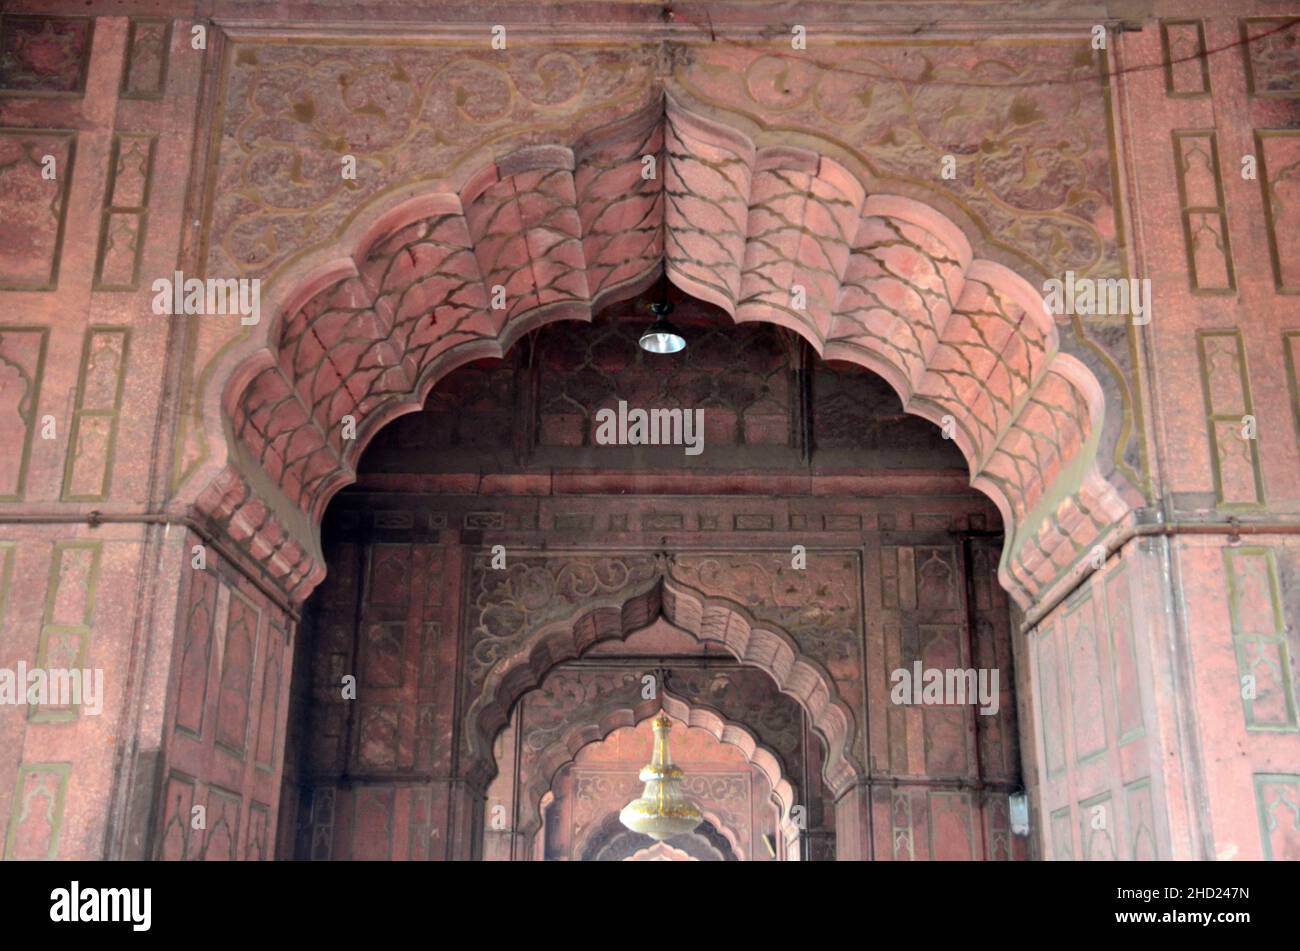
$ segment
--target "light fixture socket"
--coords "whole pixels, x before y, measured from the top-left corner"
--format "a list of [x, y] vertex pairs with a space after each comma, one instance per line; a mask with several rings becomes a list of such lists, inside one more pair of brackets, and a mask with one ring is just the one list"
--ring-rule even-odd
[[1027, 794], [1024, 790], [1019, 790], [1010, 794], [1008, 798], [1010, 823], [1013, 834], [1019, 836], [1029, 836], [1030, 819], [1029, 804]]

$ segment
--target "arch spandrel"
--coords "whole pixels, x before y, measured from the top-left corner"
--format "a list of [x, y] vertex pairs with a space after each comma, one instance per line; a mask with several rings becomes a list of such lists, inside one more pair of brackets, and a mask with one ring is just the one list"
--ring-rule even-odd
[[[1129, 506], [1098, 471], [1095, 456], [1106, 402], [1095, 376], [1059, 349], [1058, 329], [1032, 286], [1002, 265], [972, 257], [969, 243], [952, 221], [912, 199], [868, 193], [844, 166], [807, 148], [757, 147], [742, 132], [695, 114], [666, 95], [663, 101], [569, 147], [534, 145], [473, 174], [454, 195], [406, 196], [344, 234], [345, 254], [325, 255], [278, 295], [273, 318], [227, 356], [221, 405], [230, 454], [198, 501], [199, 509], [252, 549], [296, 600], [304, 598], [321, 577], [318, 524], [331, 495], [354, 480], [355, 463], [371, 436], [396, 415], [416, 410], [439, 377], [469, 360], [501, 355], [522, 333], [557, 319], [589, 319], [602, 305], [643, 289], [663, 270], [680, 289], [720, 306], [736, 320], [774, 322], [804, 336], [823, 357], [853, 361], [880, 373], [897, 390], [906, 409], [947, 428], [969, 461], [972, 482], [999, 506], [1008, 535], [999, 577], [1023, 608], [1129, 514]], [[657, 148], [657, 175], [642, 176], [644, 149]], [[343, 438], [342, 418], [355, 419], [356, 439]], [[504, 307], [493, 308], [493, 288], [505, 288]]]

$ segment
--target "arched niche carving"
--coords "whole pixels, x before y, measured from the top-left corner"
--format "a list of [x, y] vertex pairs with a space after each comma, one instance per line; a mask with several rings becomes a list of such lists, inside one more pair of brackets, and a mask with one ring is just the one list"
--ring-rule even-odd
[[[688, 726], [705, 730], [718, 741], [736, 747], [766, 778], [779, 809], [779, 822], [788, 822], [797, 800], [795, 786], [787, 777], [778, 753], [762, 743], [749, 726], [731, 720], [719, 711], [704, 704], [677, 695], [666, 687], [658, 697], [627, 704], [622, 696], [611, 697], [606, 711], [594, 722], [568, 722], [557, 738], [543, 749], [535, 759], [532, 775], [525, 777], [522, 785], [523, 815], [518, 831], [528, 843], [541, 826], [543, 801], [561, 770], [573, 762], [584, 747], [603, 741], [617, 730], [636, 726], [662, 709]], [[639, 698], [639, 679], [634, 685]]]
[[[701, 642], [723, 648], [733, 659], [767, 673], [780, 692], [799, 702], [826, 748], [823, 778], [835, 795], [866, 775], [853, 743], [858, 730], [852, 709], [840, 696], [833, 677], [817, 659], [803, 652], [794, 638], [777, 625], [757, 619], [745, 608], [725, 598], [709, 596], [673, 578], [668, 560], [647, 555], [614, 575], [622, 583], [597, 586], [598, 577], [585, 582], [580, 590], [584, 595], [569, 612], [516, 632], [513, 614], [505, 615], [511, 635], [489, 645], [472, 632], [468, 651], [479, 660], [466, 671], [465, 739], [468, 780], [485, 789], [494, 772], [493, 744], [520, 698], [539, 687], [555, 665], [579, 657], [598, 643], [625, 638], [661, 617]], [[574, 562], [563, 557], [554, 578], [563, 578]]]

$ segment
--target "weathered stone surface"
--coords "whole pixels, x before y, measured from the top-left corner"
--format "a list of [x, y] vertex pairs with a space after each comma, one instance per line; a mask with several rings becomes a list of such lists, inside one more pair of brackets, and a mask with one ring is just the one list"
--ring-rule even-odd
[[[1255, 0], [1218, 9], [1172, 0], [1091, 48], [1091, 27], [1115, 16], [1103, 2], [801, 4], [807, 49], [771, 32], [789, 4], [735, 0], [671, 11], [646, 3], [507, 3], [510, 45], [494, 51], [475, 5], [381, 0], [209, 4], [206, 50], [190, 45], [192, 20], [109, 4], [13, 0], [0, 18], [0, 520], [0, 667], [78, 661], [106, 672], [103, 713], [64, 703], [0, 708], [0, 814], [5, 858], [271, 858], [420, 858], [479, 855], [494, 740], [559, 657], [514, 655], [520, 647], [627, 646], [661, 609], [690, 641], [744, 656], [809, 718], [800, 748], [839, 797], [802, 854], [848, 858], [1018, 857], [1000, 790], [1023, 771], [1034, 805], [1032, 855], [1047, 858], [1296, 858], [1297, 522], [1300, 512], [1300, 342], [1295, 9]], [[597, 312], [643, 293], [662, 270], [680, 291], [724, 310], [695, 372], [663, 377], [710, 400], [709, 445], [774, 453], [753, 466], [643, 468], [586, 457], [591, 376], [649, 394], [657, 381], [602, 340], [536, 416], [500, 406], [494, 384], [443, 406], [509, 430], [506, 441], [474, 433], [492, 466], [370, 470], [336, 546], [318, 535], [332, 497], [355, 478], [365, 446], [462, 364], [522, 354], [541, 325], [567, 318], [576, 341]], [[592, 614], [577, 595], [547, 600], [569, 629], [479, 637], [491, 702], [473, 716], [481, 768], [473, 783], [448, 780], [470, 710], [454, 699], [478, 593], [515, 605], [480, 575], [495, 536], [533, 560], [651, 564], [642, 587], [609, 584], [614, 604]], [[884, 707], [880, 674], [910, 657], [1011, 666], [1025, 720]], [[885, 447], [902, 414], [950, 427], [968, 471], [856, 470], [831, 454]], [[1044, 315], [1040, 287], [1063, 276], [1151, 279], [1153, 320]], [[158, 314], [153, 281], [185, 275], [263, 280], [262, 320]], [[791, 342], [791, 376], [756, 361], [725, 391], [733, 323]], [[835, 560], [823, 591], [793, 582], [777, 558], [797, 543]], [[885, 416], [859, 410], [881, 391], [832, 379], [849, 362], [874, 371], [900, 398]], [[310, 783], [298, 751], [328, 771], [365, 770], [357, 787]], [[840, 410], [805, 419], [799, 390], [806, 380]], [[531, 386], [575, 371], [542, 347]], [[593, 819], [597, 854], [639, 853]], [[337, 685], [349, 673], [364, 681], [365, 699], [346, 707]], [[979, 764], [985, 788], [937, 788]], [[407, 554], [378, 559], [362, 525]], [[374, 653], [353, 672], [350, 646], [359, 635]], [[584, 464], [539, 463], [538, 445]], [[290, 717], [289, 708], [317, 710], [319, 730]], [[723, 831], [690, 847], [721, 854]], [[680, 554], [677, 569], [658, 571], [658, 551]], [[208, 813], [201, 835], [187, 824], [195, 805]], [[440, 779], [398, 784], [384, 770]], [[702, 579], [705, 555], [727, 569]]]

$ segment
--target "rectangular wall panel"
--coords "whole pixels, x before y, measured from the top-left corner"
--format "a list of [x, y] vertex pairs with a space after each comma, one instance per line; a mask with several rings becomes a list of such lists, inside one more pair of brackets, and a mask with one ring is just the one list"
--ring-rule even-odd
[[1223, 554], [1228, 582], [1232, 634], [1247, 730], [1292, 731], [1298, 729], [1294, 677], [1281, 602], [1275, 555], [1266, 548], [1225, 549]]
[[1281, 294], [1300, 294], [1300, 129], [1263, 129], [1255, 132], [1256, 154], [1258, 158], [1257, 174], [1261, 186], [1275, 288]]
[[103, 501], [109, 496], [120, 412], [123, 397], [130, 330], [120, 327], [91, 327], [86, 334], [69, 442], [70, 448], [65, 467], [62, 498], [67, 501]]
[[1174, 131], [1175, 161], [1190, 282], [1193, 292], [1232, 293], [1236, 288], [1216, 134], [1212, 131]]
[[157, 136], [145, 134], [116, 134], [113, 141], [109, 184], [100, 224], [99, 246], [94, 288], [103, 291], [132, 291], [139, 286], [140, 263], [145, 240]]
[[1264, 502], [1264, 494], [1257, 439], [1248, 437], [1248, 417], [1255, 418], [1241, 333], [1236, 330], [1198, 332], [1199, 356], [1216, 495], [1219, 504], [1227, 506], [1258, 506]]

